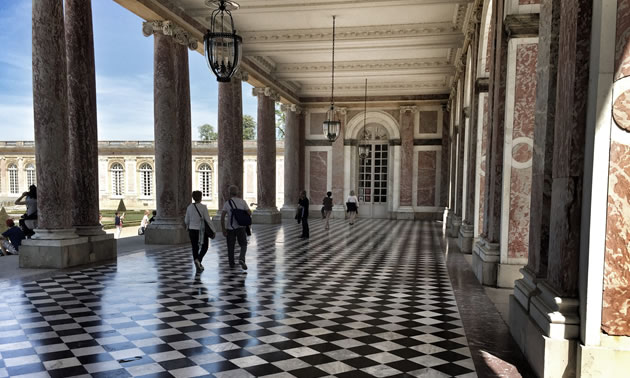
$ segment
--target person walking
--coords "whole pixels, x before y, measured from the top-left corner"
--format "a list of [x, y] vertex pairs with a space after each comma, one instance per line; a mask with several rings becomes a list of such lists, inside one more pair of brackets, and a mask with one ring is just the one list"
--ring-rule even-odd
[[298, 203], [301, 218], [300, 218], [302, 226], [302, 233], [300, 237], [304, 239], [309, 238], [309, 228], [308, 224], [309, 206], [309, 199], [307, 198], [307, 194], [305, 190], [300, 192], [300, 197]]
[[[230, 199], [224, 203], [221, 216], [221, 221], [222, 233], [226, 238], [228, 250], [228, 259], [230, 268], [235, 267], [234, 255], [235, 243], [237, 240], [240, 247], [239, 263], [243, 270], [247, 270], [247, 266], [245, 260], [247, 248], [247, 242], [246, 227], [239, 224], [235, 216], [238, 211], [245, 211], [251, 218], [251, 211], [245, 201], [238, 197], [239, 189], [236, 185], [231, 185], [228, 189]], [[228, 218], [226, 226], [226, 217]]]
[[354, 225], [355, 221], [358, 211], [359, 202], [353, 190], [351, 190], [348, 197], [346, 202], [347, 212], [349, 213], [350, 221], [349, 220], [350, 225]]
[[333, 201], [331, 197], [332, 196], [332, 192], [328, 191], [326, 195], [328, 196], [323, 198], [323, 204], [325, 223], [325, 230], [329, 230], [329, 221], [332, 211], [333, 205]]
[[[202, 261], [208, 249], [209, 242], [208, 239], [212, 236], [205, 233], [205, 224], [207, 223], [214, 233], [215, 231], [206, 206], [201, 203], [202, 197], [202, 191], [193, 191], [192, 194], [193, 203], [189, 204], [187, 208], [184, 221], [188, 230], [190, 240], [192, 249], [192, 253], [193, 259], [197, 272], [202, 272], [204, 269]], [[147, 222], [148, 220], [148, 210], [147, 212]]]
[[34, 230], [37, 226], [37, 188], [35, 185], [31, 185], [28, 192], [25, 192], [15, 201], [15, 205], [26, 205], [26, 212], [19, 221], [19, 224], [23, 231], [26, 237], [29, 238], [34, 234]]
[[145, 212], [143, 218], [142, 218], [140, 227], [141, 231], [141, 235], [145, 235], [144, 234], [149, 224], [149, 216], [150, 212], [149, 210], [145, 210]]
[[119, 217], [119, 212], [115, 212], [115, 218], [114, 222], [116, 229], [115, 238], [119, 240], [123, 227], [123, 221], [125, 216], [125, 212], [120, 216]]

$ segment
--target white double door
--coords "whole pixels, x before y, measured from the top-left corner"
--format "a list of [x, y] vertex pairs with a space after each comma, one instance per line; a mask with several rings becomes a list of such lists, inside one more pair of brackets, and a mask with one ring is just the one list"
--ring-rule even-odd
[[379, 143], [371, 143], [365, 145], [369, 146], [369, 152], [365, 159], [359, 158], [358, 177], [358, 181], [359, 217], [368, 218], [388, 218], [388, 202], [389, 189], [388, 185], [390, 172], [389, 171], [389, 164], [391, 152], [389, 144]]

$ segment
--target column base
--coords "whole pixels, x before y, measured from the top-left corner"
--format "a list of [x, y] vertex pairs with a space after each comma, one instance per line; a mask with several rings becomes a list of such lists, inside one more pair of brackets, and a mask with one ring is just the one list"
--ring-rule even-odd
[[459, 230], [458, 241], [458, 245], [461, 252], [467, 254], [471, 254], [472, 252], [474, 233], [474, 226], [463, 222]]
[[627, 376], [630, 369], [630, 337], [616, 337], [601, 334], [601, 345], [597, 346], [591, 346], [579, 345], [577, 352], [577, 377], [620, 377]]
[[[346, 209], [344, 205], [334, 205], [333, 208], [332, 212], [331, 217], [335, 219], [345, 219], [346, 217]], [[319, 212], [321, 208], [317, 206], [317, 211]], [[317, 214], [321, 216], [321, 212]], [[309, 212], [310, 215], [313, 212]]]
[[396, 212], [395, 213], [395, 219], [398, 220], [413, 220], [415, 219], [415, 215], [414, 210], [411, 206], [400, 206]]
[[514, 289], [514, 295], [515, 299], [519, 302], [522, 307], [529, 312], [531, 303], [531, 298], [539, 293], [539, 290], [536, 286], [538, 279], [536, 279], [533, 273], [526, 267], [520, 270], [523, 277], [515, 282]]
[[282, 220], [283, 219], [295, 219], [296, 209], [297, 211], [297, 205], [293, 204], [294, 205], [289, 205], [285, 204], [280, 210]]
[[496, 286], [497, 282], [497, 274], [500, 257], [499, 243], [491, 243], [482, 238], [476, 242], [473, 248], [472, 268], [475, 275], [481, 284], [488, 286]]
[[20, 250], [19, 257], [19, 264], [20, 268], [51, 269], [60, 269], [87, 264], [96, 260], [96, 256], [90, 252], [90, 245], [87, 237], [76, 237], [73, 239], [29, 239], [23, 240]]
[[457, 215], [453, 215], [451, 219], [450, 226], [449, 228], [448, 226], [448, 237], [457, 238], [459, 237], [459, 232], [462, 222], [462, 217]]
[[88, 236], [105, 235], [106, 233], [103, 229], [103, 225], [97, 225], [93, 226], [74, 226], [76, 229], [76, 234], [80, 236]]
[[[509, 325], [510, 331], [537, 376], [542, 378], [571, 377], [575, 376], [577, 340], [549, 338], [545, 333], [533, 320], [528, 312], [513, 295], [510, 296], [509, 319]], [[595, 375], [598, 376], [616, 376], [614, 375]]]
[[103, 234], [99, 235], [88, 236], [88, 242], [90, 246], [90, 263], [104, 261], [113, 260], [117, 259], [117, 242], [113, 234]]
[[273, 208], [261, 209], [257, 209], [253, 211], [252, 216], [252, 223], [257, 224], [277, 224], [281, 222], [281, 215], [279, 211], [275, 207]]
[[145, 231], [145, 244], [166, 245], [189, 243], [189, 235], [181, 219], [179, 218], [157, 218]]
[[33, 235], [31, 240], [57, 240], [76, 239], [78, 236], [75, 228], [67, 229], [39, 229], [37, 228], [33, 230], [36, 233]]
[[536, 323], [543, 331], [548, 336], [555, 339], [577, 339], [580, 333], [579, 302], [577, 298], [563, 298], [556, 294], [546, 281], [542, 281], [541, 283], [537, 284], [538, 294], [531, 298], [530, 315]]

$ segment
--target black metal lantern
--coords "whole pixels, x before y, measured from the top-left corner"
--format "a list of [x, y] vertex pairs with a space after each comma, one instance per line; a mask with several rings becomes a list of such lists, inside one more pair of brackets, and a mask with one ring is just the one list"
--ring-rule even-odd
[[367, 111], [367, 79], [366, 77], [365, 84], [364, 109], [364, 121], [362, 133], [361, 138], [358, 149], [360, 159], [364, 159], [368, 157], [370, 150], [370, 145], [366, 144], [367, 140], [367, 135], [365, 131]]
[[327, 113], [327, 119], [323, 123], [323, 132], [326, 137], [329, 141], [334, 142], [337, 138], [339, 134], [341, 126], [341, 122], [337, 118], [335, 109], [334, 104], [334, 62], [335, 40], [335, 21], [336, 17], [333, 15], [333, 33], [332, 56], [332, 75], [331, 98], [331, 103], [329, 111]]
[[219, 6], [212, 13], [210, 17], [211, 27], [204, 36], [204, 40], [205, 56], [209, 67], [216, 76], [218, 82], [229, 82], [237, 69], [241, 60], [242, 38], [235, 33], [234, 22], [230, 10], [238, 9], [239, 5], [233, 1], [223, 0], [207, 0], [205, 5], [212, 6]]

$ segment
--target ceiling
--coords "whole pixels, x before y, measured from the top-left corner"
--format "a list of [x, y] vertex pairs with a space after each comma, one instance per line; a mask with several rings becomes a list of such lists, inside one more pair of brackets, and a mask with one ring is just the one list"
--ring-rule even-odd
[[[369, 80], [369, 94], [373, 96], [449, 94], [456, 63], [464, 41], [464, 31], [472, 11], [472, 0], [237, 0], [241, 8], [232, 12], [238, 34], [243, 37], [243, 55], [262, 72], [301, 98], [330, 96], [331, 82], [332, 16], [336, 15], [335, 78], [335, 96], [363, 96], [365, 77]], [[211, 9], [201, 0], [170, 0], [170, 4], [201, 25], [208, 28]], [[139, 0], [146, 3], [155, 2], [160, 3], [166, 0]]]

